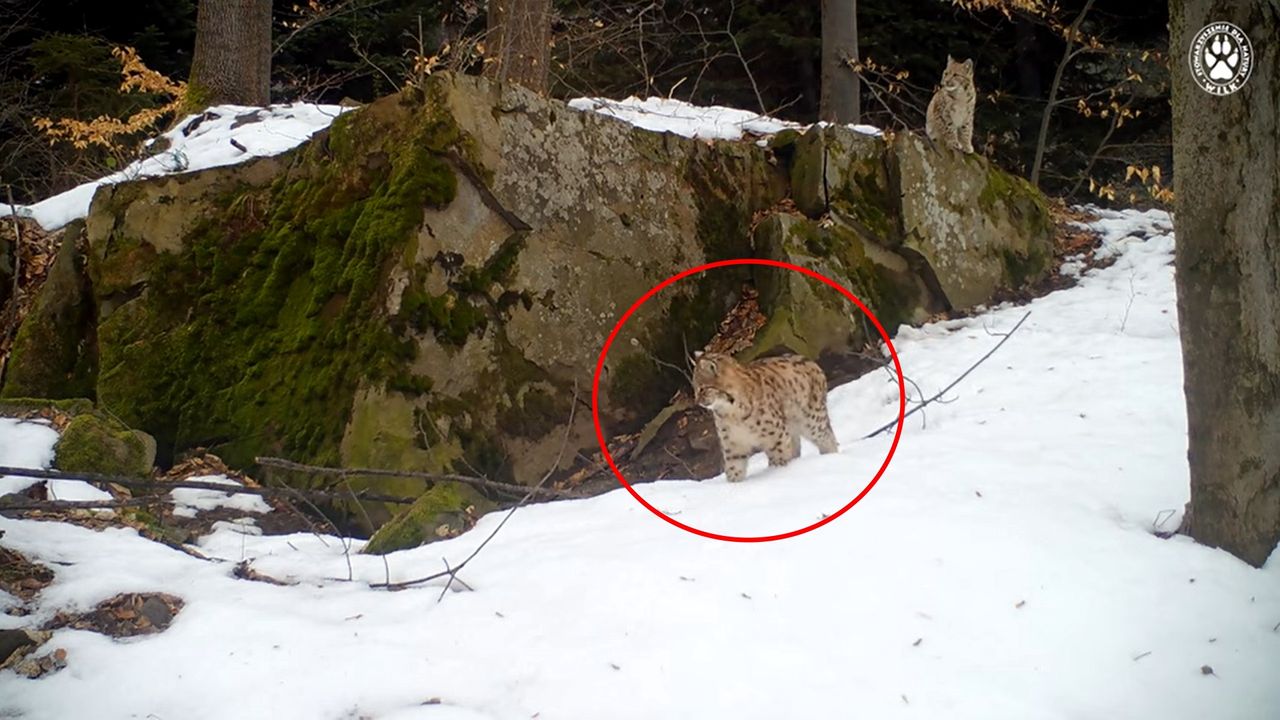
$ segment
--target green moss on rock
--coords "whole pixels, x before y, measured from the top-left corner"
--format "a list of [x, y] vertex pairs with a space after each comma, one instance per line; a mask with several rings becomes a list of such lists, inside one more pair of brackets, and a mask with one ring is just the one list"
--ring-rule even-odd
[[95, 413], [88, 413], [75, 416], [62, 432], [55, 446], [55, 464], [58, 469], [68, 472], [84, 472], [145, 478], [150, 475], [156, 455], [156, 442], [146, 433], [126, 428], [107, 418]]
[[[757, 232], [762, 246], [769, 257], [812, 268], [845, 287], [861, 300], [890, 332], [900, 324], [917, 320], [929, 300], [905, 266], [897, 270], [873, 259], [874, 243], [837, 222], [824, 226], [801, 215], [779, 214], [762, 221]], [[756, 277], [762, 311], [768, 318], [746, 359], [784, 347], [814, 357], [827, 353], [855, 349], [875, 331], [859, 319], [862, 311], [829, 286], [790, 271], [758, 267]], [[847, 317], [856, 318], [851, 327]], [[881, 249], [880, 255], [891, 254]]]
[[460, 291], [487, 295], [493, 284], [506, 285], [514, 275], [520, 254], [525, 248], [525, 234], [521, 232], [512, 235], [480, 269], [468, 266], [463, 268], [461, 277], [455, 285]]
[[998, 210], [1001, 204], [1006, 208], [1012, 220], [1020, 225], [1022, 230], [1029, 236], [1035, 238], [1044, 238], [1052, 233], [1052, 218], [1043, 195], [1027, 180], [990, 165], [986, 167], [986, 182], [979, 196], [979, 206], [986, 214]]
[[[123, 285], [141, 262], [147, 288], [115, 310], [100, 323], [101, 364], [100, 400], [127, 421], [156, 433], [166, 451], [210, 443], [232, 464], [248, 464], [257, 453], [272, 452], [329, 463], [338, 462], [338, 441], [349, 416], [354, 389], [365, 379], [424, 389], [397, 369], [415, 352], [387, 317], [378, 291], [383, 277], [413, 241], [424, 209], [451, 203], [458, 182], [444, 156], [460, 138], [460, 131], [442, 110], [393, 96], [337, 119], [326, 141], [310, 143], [293, 156], [289, 167], [270, 187], [259, 190], [232, 189], [219, 199], [221, 211], [194, 226], [181, 253], [154, 254], [125, 262], [113, 253], [96, 259], [96, 277], [121, 278], [107, 289]], [[478, 321], [470, 315], [450, 321], [445, 332], [455, 338]], [[423, 305], [438, 318], [446, 300], [437, 297]], [[131, 242], [112, 236], [102, 242]]]
[[1005, 280], [1008, 285], [1015, 288], [1023, 286], [1041, 277], [1049, 267], [1049, 254], [1038, 245], [1032, 245], [1029, 251], [1025, 253], [1019, 253], [1009, 249], [1001, 249], [1000, 256], [1004, 268]]
[[92, 400], [85, 398], [48, 399], [42, 398], [17, 397], [0, 399], [0, 416], [20, 416], [30, 412], [50, 408], [71, 416], [94, 412], [95, 408]]
[[398, 515], [377, 530], [363, 549], [363, 553], [381, 555], [400, 550], [414, 548], [432, 541], [456, 536], [469, 527], [471, 521], [468, 508], [473, 508], [482, 501], [475, 492], [464, 486], [448, 483], [437, 485], [428, 490]]
[[1013, 287], [1019, 287], [1042, 276], [1049, 268], [1050, 255], [1048, 239], [1052, 234], [1052, 218], [1043, 195], [1027, 181], [990, 165], [986, 170], [986, 182], [979, 196], [979, 205], [984, 212], [991, 213], [1003, 210], [1007, 212], [1009, 220], [1017, 225], [1020, 233], [1029, 239], [1026, 250], [1005, 247], [999, 249], [999, 257], [1003, 268], [1004, 282]]
[[887, 246], [897, 245], [901, 240], [896, 211], [897, 205], [890, 191], [882, 156], [878, 154], [852, 160], [845, 172], [844, 182], [833, 188], [832, 208], [838, 213], [862, 226], [863, 230], [875, 241]]
[[441, 342], [457, 346], [464, 344], [472, 334], [482, 332], [488, 326], [489, 318], [485, 308], [451, 290], [436, 296], [419, 289], [412, 289], [406, 292], [402, 300], [400, 317], [407, 319], [413, 327], [421, 331], [432, 331]]

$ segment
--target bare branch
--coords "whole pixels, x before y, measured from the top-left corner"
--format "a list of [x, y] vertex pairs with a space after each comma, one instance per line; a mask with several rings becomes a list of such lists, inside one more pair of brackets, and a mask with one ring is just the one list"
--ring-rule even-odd
[[[1018, 329], [1030, 315], [1031, 311], [1027, 311], [1022, 317], [1000, 341], [952, 382], [936, 394], [922, 402], [904, 414], [903, 420], [916, 412], [923, 410], [926, 406], [936, 401], [957, 385], [974, 370], [999, 349]], [[881, 433], [890, 430], [899, 423], [897, 418], [866, 435], [861, 439], [869, 439]]]
[[[220, 491], [230, 494], [246, 494], [272, 497], [277, 496], [302, 496], [327, 501], [346, 499], [346, 494], [316, 490], [300, 490], [292, 488], [262, 487], [222, 484], [212, 482], [185, 480], [148, 480], [139, 478], [93, 473], [67, 472], [52, 470], [10, 467], [0, 466], [0, 476], [8, 475], [43, 479], [72, 480], [103, 484], [112, 484], [128, 487], [159, 489], [191, 488]], [[413, 500], [393, 495], [361, 493], [360, 498], [371, 501], [410, 504]]]
[[360, 47], [359, 40], [355, 35], [350, 35], [352, 43], [351, 48], [354, 54], [382, 76], [388, 83], [391, 88], [396, 89], [401, 89], [401, 84], [394, 80], [383, 68], [373, 61], [371, 57]]
[[[344, 477], [357, 476], [412, 478], [438, 482], [456, 482], [510, 494], [520, 494], [530, 490], [527, 486], [499, 482], [475, 477], [444, 473], [434, 473], [418, 471], [369, 468], [339, 468], [309, 465], [275, 457], [256, 457], [255, 462], [262, 467], [273, 467], [296, 472]], [[570, 491], [551, 489], [543, 489], [539, 487], [533, 492], [544, 496], [568, 498], [583, 497], [581, 494]]]
[[114, 509], [155, 505], [170, 501], [160, 495], [137, 498], [82, 501], [56, 500], [50, 500], [8, 503], [0, 501], [0, 513], [15, 511], [63, 511], [101, 509]]

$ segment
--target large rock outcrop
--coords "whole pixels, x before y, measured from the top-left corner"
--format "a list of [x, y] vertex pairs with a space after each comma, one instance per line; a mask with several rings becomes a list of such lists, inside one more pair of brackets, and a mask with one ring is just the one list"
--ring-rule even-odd
[[[622, 312], [656, 283], [693, 265], [736, 257], [770, 257], [817, 269], [854, 290], [890, 330], [939, 310], [987, 301], [997, 288], [1037, 276], [1047, 268], [1050, 222], [1038, 193], [976, 157], [934, 151], [910, 134], [889, 141], [826, 125], [760, 142], [705, 142], [651, 132], [474, 77], [438, 75], [424, 89], [390, 97], [340, 117], [329, 131], [289, 154], [234, 167], [105, 187], [97, 193], [87, 222], [88, 264], [96, 313], [97, 399], [125, 422], [156, 435], [162, 459], [188, 446], [208, 445], [234, 465], [267, 453], [331, 464], [459, 471], [517, 483], [538, 480], [555, 460], [572, 402], [580, 404], [565, 456], [595, 445], [588, 400], [592, 374], [602, 343]], [[602, 383], [601, 414], [609, 432], [633, 432], [661, 410], [681, 383], [685, 353], [706, 343], [747, 283], [756, 286], [767, 322], [747, 356], [783, 347], [825, 358], [860, 348], [870, 332], [860, 313], [828, 287], [788, 271], [739, 266], [704, 273], [664, 290], [637, 312], [611, 350]], [[389, 489], [417, 496], [426, 485], [405, 479]], [[375, 506], [373, 524], [387, 517]]]

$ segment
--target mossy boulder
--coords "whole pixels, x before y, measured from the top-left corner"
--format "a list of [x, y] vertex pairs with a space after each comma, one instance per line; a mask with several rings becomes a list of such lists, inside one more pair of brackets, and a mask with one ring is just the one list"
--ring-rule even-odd
[[464, 486], [450, 483], [437, 485], [425, 491], [415, 501], [374, 533], [361, 552], [368, 554], [385, 554], [399, 550], [413, 548], [431, 541], [456, 536], [470, 527], [479, 513], [493, 506], [477, 494]]
[[146, 477], [150, 475], [156, 456], [156, 444], [154, 439], [146, 433], [128, 428], [102, 414], [90, 412], [76, 415], [62, 432], [55, 447], [55, 466], [60, 470], [68, 472], [84, 472], [133, 477]]
[[1048, 269], [1051, 246], [1052, 224], [1044, 197], [1027, 182], [1000, 169], [982, 157], [935, 147], [917, 135], [903, 132], [889, 140], [837, 125], [816, 125], [790, 140], [791, 179], [796, 207], [811, 219], [826, 217], [853, 230], [857, 235], [905, 259], [945, 309], [966, 309], [988, 301], [999, 287], [1018, 287], [1042, 277]]
[[95, 313], [82, 250], [84, 224], [76, 220], [62, 231], [60, 247], [34, 302], [14, 340], [0, 396], [56, 398], [93, 397], [95, 393], [96, 353], [96, 334]]
[[980, 156], [933, 148], [917, 135], [903, 134], [894, 139], [891, 158], [901, 195], [901, 222], [903, 245], [923, 257], [949, 307], [966, 308], [987, 302], [998, 287], [1017, 287], [1043, 276], [1049, 267], [1053, 226], [1044, 197], [1026, 181], [1003, 171]]
[[[902, 258], [851, 228], [833, 221], [825, 225], [799, 214], [775, 214], [762, 221], [755, 232], [761, 255], [818, 272], [848, 290], [863, 303], [891, 334], [901, 325], [919, 323], [939, 307], [925, 285]], [[876, 342], [880, 336], [862, 310], [833, 288], [812, 277], [788, 270], [762, 267], [755, 272], [761, 307], [768, 320], [743, 359], [784, 349], [812, 357], [860, 350], [867, 342]]]
[[[852, 289], [890, 330], [957, 301], [930, 280], [931, 253], [951, 246], [919, 239], [931, 230], [904, 197], [915, 167], [942, 168], [980, 186], [964, 213], [1001, 215], [982, 227], [1011, 228], [1038, 223], [1038, 200], [1017, 183], [979, 182], [993, 171], [981, 162], [928, 156], [913, 165], [883, 139], [832, 126], [785, 134], [768, 143], [693, 140], [647, 131], [486, 79], [441, 73], [425, 84], [340, 116], [332, 127], [290, 153], [237, 166], [109, 186], [97, 192], [85, 228], [98, 363], [94, 389], [101, 405], [130, 424], [156, 434], [163, 458], [201, 444], [240, 467], [267, 453], [323, 464], [455, 472], [526, 484], [596, 444], [586, 400], [599, 351], [621, 314], [659, 282], [696, 264], [742, 257], [772, 257], [813, 268]], [[757, 286], [769, 322], [751, 353], [786, 347], [820, 357], [855, 350], [871, 335], [859, 312], [831, 288], [791, 273], [736, 266], [700, 273], [653, 296], [633, 314], [612, 346], [602, 373], [599, 414], [606, 433], [634, 432], [661, 410], [682, 383], [687, 352], [706, 344], [747, 283]], [[1037, 272], [1027, 244], [985, 240], [984, 252], [1015, 276]], [[421, 481], [353, 477], [353, 486], [416, 497], [427, 486]], [[370, 531], [398, 512], [395, 506], [369, 505]], [[437, 499], [464, 490], [437, 483]], [[792, 194], [801, 213], [785, 209]], [[972, 288], [992, 286], [984, 274]]]

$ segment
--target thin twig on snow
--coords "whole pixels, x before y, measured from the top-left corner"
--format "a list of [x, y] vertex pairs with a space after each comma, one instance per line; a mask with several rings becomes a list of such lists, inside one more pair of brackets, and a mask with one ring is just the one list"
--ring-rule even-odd
[[[952, 382], [936, 394], [920, 403], [903, 415], [903, 420], [915, 413], [922, 410], [928, 405], [936, 401], [957, 385], [974, 370], [993, 354], [1014, 334], [1030, 315], [1032, 311], [1027, 311], [1022, 317], [1000, 341]], [[861, 439], [869, 439], [881, 433], [890, 430], [900, 421], [895, 419], [866, 435]]]

